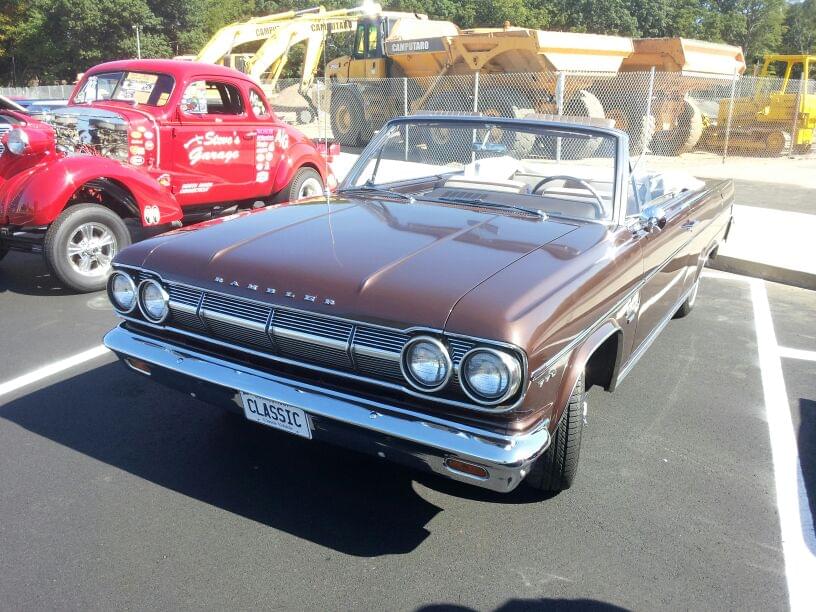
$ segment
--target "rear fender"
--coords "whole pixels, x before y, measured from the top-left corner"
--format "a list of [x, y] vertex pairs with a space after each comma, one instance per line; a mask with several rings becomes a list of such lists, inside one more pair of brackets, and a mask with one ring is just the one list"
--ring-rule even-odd
[[313, 145], [305, 142], [301, 142], [292, 145], [287, 152], [286, 158], [281, 160], [272, 187], [272, 195], [276, 194], [286, 187], [291, 181], [296, 173], [301, 167], [306, 166], [313, 167], [317, 170], [325, 185], [327, 182], [327, 172], [328, 163], [326, 159], [316, 151]]
[[[17, 186], [16, 193], [7, 195], [9, 223], [16, 225], [29, 225], [44, 226], [53, 222], [81, 188], [89, 185], [96, 188], [106, 184], [118, 187], [121, 191], [118, 195], [129, 194], [132, 199], [130, 204], [126, 204], [145, 226], [159, 225], [181, 220], [183, 215], [181, 207], [171, 193], [146, 172], [103, 157], [73, 156], [55, 160], [41, 166]], [[109, 193], [115, 199], [117, 193]]]

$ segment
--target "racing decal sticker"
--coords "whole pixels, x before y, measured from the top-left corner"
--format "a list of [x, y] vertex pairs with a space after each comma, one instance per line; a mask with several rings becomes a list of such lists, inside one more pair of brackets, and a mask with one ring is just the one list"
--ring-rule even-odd
[[203, 182], [201, 183], [188, 183], [182, 184], [179, 193], [181, 194], [204, 193], [208, 192], [214, 184], [211, 182]]
[[154, 205], [149, 205], [144, 207], [143, 212], [143, 221], [144, 225], [156, 225], [160, 223], [161, 217], [160, 211], [158, 206]]
[[288, 134], [285, 129], [279, 129], [263, 128], [256, 131], [256, 182], [260, 183], [267, 182], [270, 178], [270, 170], [272, 163], [275, 158], [275, 151], [279, 148], [283, 150], [287, 149], [289, 145]]
[[130, 158], [130, 163], [135, 166], [140, 166], [144, 164], [144, 157], [141, 155], [132, 155]]
[[240, 157], [240, 138], [236, 131], [227, 135], [219, 134], [211, 130], [202, 135], [200, 134], [193, 137], [185, 143], [183, 147], [187, 150], [190, 167], [202, 162], [220, 162], [227, 163], [236, 160]]

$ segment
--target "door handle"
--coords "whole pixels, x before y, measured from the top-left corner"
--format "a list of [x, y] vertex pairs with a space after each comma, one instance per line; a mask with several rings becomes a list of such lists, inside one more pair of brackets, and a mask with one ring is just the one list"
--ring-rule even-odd
[[699, 222], [699, 220], [693, 219], [695, 220], [691, 220], [687, 221], [681, 225], [682, 230], [691, 231]]
[[244, 133], [243, 138], [249, 140], [250, 140], [254, 139], [256, 135], [256, 131], [252, 131]]

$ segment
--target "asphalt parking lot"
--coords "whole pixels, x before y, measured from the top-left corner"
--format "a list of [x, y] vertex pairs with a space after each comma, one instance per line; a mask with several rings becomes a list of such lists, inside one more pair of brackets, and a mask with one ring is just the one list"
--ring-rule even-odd
[[59, 289], [36, 258], [11, 253], [0, 266], [0, 520], [0, 607], [7, 610], [228, 608], [441, 610], [605, 609], [787, 609], [789, 588], [798, 602], [814, 593], [807, 571], [816, 555], [810, 518], [816, 506], [816, 293], [714, 272], [705, 275], [695, 311], [688, 318], [672, 321], [616, 394], [592, 391], [578, 483], [565, 493], [546, 499], [523, 488], [504, 497], [251, 425], [125, 370], [108, 354], [87, 353], [116, 322], [102, 294], [73, 295]]

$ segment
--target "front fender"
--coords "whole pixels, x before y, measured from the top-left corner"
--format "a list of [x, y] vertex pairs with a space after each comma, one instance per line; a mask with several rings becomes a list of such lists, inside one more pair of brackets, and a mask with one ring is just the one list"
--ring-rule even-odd
[[129, 192], [137, 208], [142, 225], [158, 225], [180, 220], [183, 215], [181, 207], [173, 195], [145, 171], [102, 157], [80, 156], [66, 156], [40, 165], [27, 174], [24, 180], [14, 181], [14, 189], [4, 189], [3, 199], [7, 204], [7, 216], [10, 224], [42, 226], [51, 224], [60, 214], [77, 190], [90, 181], [105, 179], [117, 183]]
[[[553, 421], [556, 427], [567, 404], [580, 375], [585, 371], [588, 362], [597, 349], [602, 346], [604, 342], [615, 334], [623, 331], [616, 320], [610, 319], [589, 335], [587, 339], [572, 351], [570, 355], [559, 385], [559, 389], [555, 403], [555, 411]], [[612, 380], [616, 379], [623, 347], [622, 339], [618, 344], [613, 367]]]

